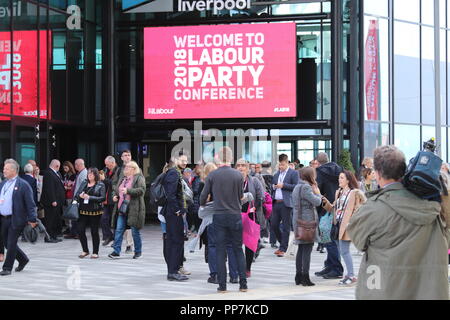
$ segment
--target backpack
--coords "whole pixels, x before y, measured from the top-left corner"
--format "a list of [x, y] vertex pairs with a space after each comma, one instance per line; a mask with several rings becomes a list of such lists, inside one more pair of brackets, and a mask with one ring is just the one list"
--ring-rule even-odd
[[161, 173], [153, 182], [150, 187], [150, 203], [151, 205], [160, 206], [164, 206], [167, 200], [167, 197], [163, 186], [162, 183], [165, 177], [165, 173]]
[[440, 173], [442, 161], [437, 155], [432, 152], [424, 150], [425, 151], [419, 151], [415, 157], [411, 159], [405, 175], [403, 179], [403, 183], [406, 189], [423, 199], [429, 200], [440, 201], [440, 197], [442, 190], [441, 174]]
[[263, 208], [266, 220], [267, 219], [269, 219], [272, 213], [272, 205], [273, 203], [271, 195], [267, 192], [264, 192], [264, 197]]

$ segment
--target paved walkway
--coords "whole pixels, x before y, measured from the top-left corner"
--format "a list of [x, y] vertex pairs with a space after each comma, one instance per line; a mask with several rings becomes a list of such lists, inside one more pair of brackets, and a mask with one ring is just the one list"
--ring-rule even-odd
[[[285, 300], [300, 299], [304, 300], [315, 299], [354, 299], [354, 287], [341, 287], [337, 285], [338, 280], [326, 280], [312, 276], [311, 280], [317, 284], [312, 287], [294, 286], [295, 258], [279, 258], [273, 254], [274, 250], [269, 246], [263, 250], [252, 268], [252, 276], [248, 281], [249, 290], [246, 294], [238, 292], [238, 284], [228, 284], [229, 294], [216, 294], [217, 285], [207, 283], [208, 267], [204, 260], [203, 249], [192, 253], [186, 252], [185, 268], [192, 272], [189, 281], [180, 283], [166, 281], [166, 267], [162, 254], [162, 244], [160, 227], [156, 225], [147, 225], [143, 230], [143, 256], [137, 260], [132, 259], [133, 254], [123, 254], [119, 260], [111, 260], [107, 256], [113, 249], [104, 247], [100, 247], [100, 258], [96, 260], [77, 258], [82, 249], [78, 240], [68, 240], [55, 244], [45, 244], [41, 238], [37, 244], [20, 243], [21, 248], [29, 255], [31, 261], [22, 272], [0, 278], [0, 299], [66, 299], [85, 300], [108, 299], [189, 299], [195, 300], [222, 299], [278, 299]], [[312, 255], [311, 272], [320, 271], [326, 255], [314, 250]], [[357, 272], [361, 256], [354, 255], [355, 272]]]

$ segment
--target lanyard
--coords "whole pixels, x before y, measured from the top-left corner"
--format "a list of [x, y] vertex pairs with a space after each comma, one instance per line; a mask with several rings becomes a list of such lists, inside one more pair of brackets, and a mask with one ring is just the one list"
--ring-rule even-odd
[[[9, 190], [13, 185], [15, 182], [15, 180], [9, 180], [11, 181], [7, 181], [4, 186], [2, 190], [2, 198], [4, 197]], [[6, 184], [8, 184], [9, 183], [8, 189], [7, 187], [6, 189]]]
[[287, 170], [283, 171], [285, 172], [280, 172], [279, 179], [278, 178], [278, 183], [282, 183], [286, 174]]

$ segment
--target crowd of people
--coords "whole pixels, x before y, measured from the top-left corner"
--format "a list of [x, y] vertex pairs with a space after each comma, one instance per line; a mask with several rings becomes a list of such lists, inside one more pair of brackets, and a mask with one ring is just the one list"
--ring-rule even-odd
[[[204, 246], [204, 257], [209, 269], [208, 283], [218, 284], [218, 293], [227, 292], [227, 282], [239, 284], [239, 291], [248, 291], [247, 279], [252, 276], [252, 263], [258, 258], [260, 250], [270, 245], [277, 257], [284, 257], [292, 245], [297, 245], [294, 281], [296, 285], [313, 286], [310, 274], [310, 262], [314, 243], [318, 244], [317, 251], [326, 252], [323, 269], [314, 273], [316, 277], [339, 280], [339, 285], [357, 285], [357, 298], [385, 299], [390, 298], [448, 298], [448, 234], [439, 222], [440, 206], [438, 202], [423, 200], [406, 190], [401, 182], [406, 169], [404, 154], [394, 146], [381, 146], [374, 151], [374, 158], [365, 158], [357, 175], [331, 161], [326, 153], [320, 153], [305, 167], [297, 160], [291, 163], [286, 154], [279, 155], [276, 172], [272, 172], [270, 161], [253, 164], [244, 159], [233, 159], [232, 149], [225, 147], [219, 150], [213, 162], [197, 164], [189, 169], [187, 155], [179, 154], [167, 163], [159, 180], [165, 192], [165, 202], [157, 208], [163, 235], [163, 254], [167, 267], [167, 281], [187, 281], [191, 273], [185, 269], [185, 242], [189, 241], [190, 250]], [[120, 258], [124, 237], [126, 242], [126, 252], [134, 252], [134, 259], [140, 258], [143, 250], [140, 230], [144, 227], [146, 212], [144, 196], [146, 192], [145, 177], [127, 149], [121, 153], [122, 167], [113, 156], [106, 156], [104, 169], [86, 168], [83, 158], [74, 162], [53, 160], [42, 176], [36, 162], [31, 160], [23, 168], [24, 174], [18, 179], [19, 165], [14, 159], [5, 160], [3, 180], [0, 185], [0, 212], [1, 218], [0, 261], [4, 261], [2, 276], [11, 274], [15, 259], [19, 262], [16, 272], [22, 271], [29, 260], [17, 244], [23, 229], [28, 222], [34, 228], [41, 218], [48, 233], [45, 243], [58, 243], [64, 239], [79, 239], [81, 247], [80, 258], [98, 259], [100, 243], [105, 247], [113, 246], [108, 258], [115, 259]], [[352, 243], [364, 256], [357, 278], [350, 249]], [[76, 220], [63, 220], [63, 211], [75, 203], [80, 217]], [[374, 266], [380, 269], [382, 277], [375, 282], [375, 290], [371, 287], [370, 270]], [[91, 251], [85, 234], [89, 225], [93, 245]], [[446, 163], [442, 167], [443, 174], [449, 175], [449, 167]], [[102, 229], [102, 244], [99, 238]], [[294, 242], [290, 241], [294, 232]]]

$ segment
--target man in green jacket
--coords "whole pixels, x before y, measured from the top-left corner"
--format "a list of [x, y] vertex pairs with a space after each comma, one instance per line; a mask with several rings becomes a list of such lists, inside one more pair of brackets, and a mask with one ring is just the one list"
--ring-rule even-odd
[[374, 168], [380, 189], [367, 194], [368, 200], [351, 218], [347, 230], [354, 244], [358, 250], [365, 252], [361, 263], [356, 293], [356, 299], [449, 299], [449, 290], [447, 260], [448, 240], [443, 228], [440, 216], [440, 206], [439, 202], [423, 200], [405, 189], [401, 182], [406, 169], [404, 154], [394, 146], [381, 146], [374, 150]]

